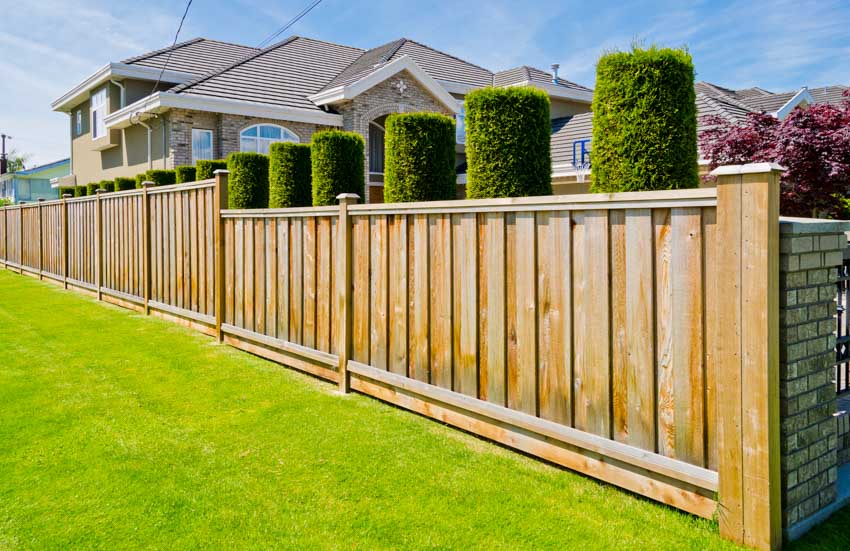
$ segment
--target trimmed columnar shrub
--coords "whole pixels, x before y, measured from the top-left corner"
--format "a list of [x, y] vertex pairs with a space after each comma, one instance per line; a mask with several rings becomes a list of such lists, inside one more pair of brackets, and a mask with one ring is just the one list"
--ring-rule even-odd
[[227, 160], [200, 160], [196, 162], [196, 177], [198, 181], [214, 178], [214, 170], [227, 169]]
[[312, 206], [311, 162], [311, 149], [309, 144], [302, 144], [287, 142], [270, 144], [269, 153], [269, 208], [282, 208]]
[[94, 195], [96, 194], [96, 190], [100, 188], [100, 182], [91, 182], [86, 185], [86, 195]]
[[114, 183], [114, 187], [115, 191], [120, 191], [131, 190], [136, 187], [136, 179], [127, 177], [116, 177]]
[[631, 52], [618, 52], [605, 55], [597, 63], [597, 76], [593, 102], [593, 137], [591, 154], [592, 192], [609, 192], [692, 188], [698, 186], [697, 117], [694, 86], [694, 68], [691, 56], [686, 50], [651, 47], [647, 49], [633, 48]]
[[515, 197], [551, 194], [550, 117], [550, 102], [547, 94], [539, 89], [528, 87], [513, 87], [509, 88], [486, 88], [474, 91], [467, 95], [465, 101], [466, 149], [468, 169], [467, 198]]
[[57, 189], [59, 189], [59, 196], [61, 199], [63, 195], [68, 194], [72, 196], [76, 195], [75, 194], [75, 187], [73, 186], [61, 186]]
[[98, 188], [105, 191], [110, 192], [115, 191], [114, 180], [103, 180], [98, 183]]
[[194, 182], [196, 178], [196, 167], [188, 165], [178, 166], [175, 168], [176, 178], [176, 183], [181, 183]]
[[228, 206], [232, 209], [247, 209], [268, 208], [269, 202], [269, 156], [253, 152], [239, 152], [229, 154], [227, 161], [227, 168], [229, 172], [228, 185]]
[[364, 153], [365, 143], [363, 137], [356, 133], [336, 130], [326, 130], [314, 134], [311, 147], [312, 183], [312, 205], [318, 206], [336, 205], [336, 197], [343, 193], [354, 193], [363, 198], [365, 194], [365, 160]]
[[445, 115], [434, 113], [406, 113], [390, 115], [386, 121], [385, 148], [384, 201], [389, 202], [399, 202], [449, 200], [456, 198], [455, 149], [456, 138], [454, 121]]
[[82, 197], [87, 195], [88, 189], [86, 185], [79, 185], [74, 187], [74, 196], [77, 197]]
[[176, 172], [172, 169], [155, 169], [153, 170], [148, 170], [145, 175], [145, 180], [153, 182], [158, 186], [176, 184]]
[[142, 185], [145, 180], [146, 182], [146, 173], [140, 173], [135, 176], [135, 187], [138, 189], [142, 189]]

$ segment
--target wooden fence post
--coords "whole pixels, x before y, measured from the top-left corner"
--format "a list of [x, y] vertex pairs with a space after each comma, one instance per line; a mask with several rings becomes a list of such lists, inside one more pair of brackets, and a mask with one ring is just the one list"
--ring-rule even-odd
[[717, 178], [717, 287], [720, 298], [718, 315], [717, 386], [718, 422], [719, 519], [721, 535], [738, 543], [759, 549], [777, 549], [782, 543], [780, 485], [778, 339], [779, 323], [778, 259], [779, 253], [779, 180], [782, 168], [769, 162], [739, 166], [723, 166], [712, 172]]
[[149, 316], [150, 312], [149, 304], [151, 292], [151, 273], [150, 263], [151, 255], [150, 236], [151, 228], [150, 217], [149, 188], [155, 185], [154, 182], [146, 181], [142, 183], [143, 194], [142, 198], [143, 252], [143, 288], [144, 314]]
[[67, 199], [73, 196], [69, 194], [62, 194], [63, 217], [62, 238], [63, 260], [63, 286], [67, 291], [68, 285], [69, 260], [68, 255], [69, 248], [68, 243], [68, 210]]
[[38, 245], [39, 253], [39, 279], [43, 281], [43, 229], [42, 206], [43, 201], [44, 203], [44, 198], [38, 198], [38, 215], [39, 237]]
[[23, 257], [24, 246], [23, 229], [23, 206], [26, 202], [20, 202], [18, 207], [19, 213], [18, 217], [19, 221], [18, 236], [19, 243], [18, 244], [18, 265], [19, 273], [23, 275], [23, 264], [24, 266]]
[[338, 310], [340, 314], [339, 325], [338, 362], [339, 391], [344, 394], [350, 392], [350, 378], [348, 372], [348, 364], [351, 353], [352, 344], [352, 230], [348, 210], [348, 206], [357, 202], [360, 197], [356, 194], [347, 193], [336, 196], [340, 207], [337, 231], [338, 240], [336, 253], [338, 277], [336, 279], [337, 284], [336, 295]]
[[102, 248], [102, 207], [101, 194], [106, 190], [100, 189], [96, 190], [96, 223], [95, 234], [96, 256], [96, 277], [97, 299], [102, 301]]
[[228, 170], [219, 169], [214, 171], [215, 182], [213, 208], [214, 228], [215, 272], [214, 276], [215, 292], [215, 306], [216, 334], [219, 342], [223, 342], [224, 337], [222, 326], [224, 316], [226, 283], [224, 279], [225, 269], [225, 254], [224, 221], [221, 215], [221, 211], [227, 209], [228, 203]]

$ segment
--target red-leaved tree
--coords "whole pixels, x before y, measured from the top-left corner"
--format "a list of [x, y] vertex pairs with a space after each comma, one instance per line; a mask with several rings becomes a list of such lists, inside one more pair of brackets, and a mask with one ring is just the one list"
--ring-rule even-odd
[[776, 162], [787, 169], [781, 180], [781, 214], [791, 216], [825, 216], [835, 218], [847, 216], [846, 197], [850, 189], [850, 93], [845, 92], [845, 101], [839, 105], [817, 104], [804, 109], [794, 109], [782, 122], [768, 114], [749, 114], [744, 124], [736, 124], [716, 116], [701, 117], [701, 124], [705, 129], [699, 135], [699, 143], [702, 156], [709, 161], [713, 168], [720, 165], [759, 162]]

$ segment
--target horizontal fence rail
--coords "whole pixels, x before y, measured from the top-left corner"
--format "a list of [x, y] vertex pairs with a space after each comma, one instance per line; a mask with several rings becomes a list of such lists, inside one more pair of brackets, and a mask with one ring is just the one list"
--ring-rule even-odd
[[[777, 372], [771, 322], [779, 307], [770, 300], [774, 240], [774, 201], [778, 184], [773, 170], [752, 176], [733, 174], [721, 177], [717, 189], [357, 206], [353, 197], [341, 196], [340, 206], [290, 209], [227, 210], [227, 173], [219, 172], [215, 180], [0, 208], [0, 258], [6, 267], [96, 294], [99, 298], [181, 322], [238, 347], [357, 391], [423, 414], [704, 517], [719, 513], [722, 532], [729, 538], [763, 548], [774, 539], [774, 468], [768, 454], [778, 418], [768, 384]], [[751, 534], [748, 519], [762, 519]]]

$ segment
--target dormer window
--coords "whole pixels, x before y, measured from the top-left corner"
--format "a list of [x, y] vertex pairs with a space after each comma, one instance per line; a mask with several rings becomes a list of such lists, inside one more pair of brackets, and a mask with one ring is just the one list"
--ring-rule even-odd
[[91, 123], [92, 139], [98, 139], [106, 136], [106, 130], [105, 121], [107, 101], [107, 93], [105, 88], [91, 95]]

